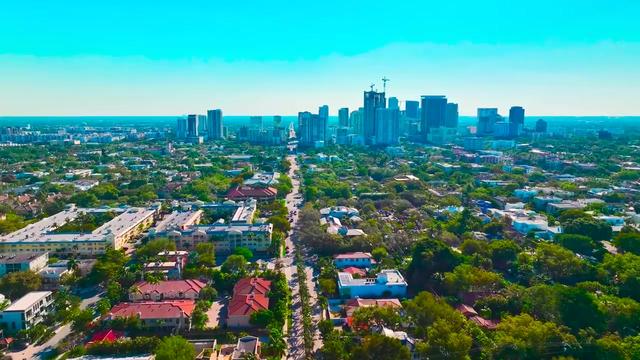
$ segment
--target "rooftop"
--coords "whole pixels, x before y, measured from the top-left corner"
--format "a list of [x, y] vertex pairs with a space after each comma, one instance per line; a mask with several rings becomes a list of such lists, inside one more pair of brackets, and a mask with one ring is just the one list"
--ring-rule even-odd
[[24, 311], [28, 309], [36, 303], [41, 300], [52, 294], [52, 292], [48, 291], [37, 291], [28, 293], [21, 298], [16, 301], [4, 310], [5, 312], [12, 311]]

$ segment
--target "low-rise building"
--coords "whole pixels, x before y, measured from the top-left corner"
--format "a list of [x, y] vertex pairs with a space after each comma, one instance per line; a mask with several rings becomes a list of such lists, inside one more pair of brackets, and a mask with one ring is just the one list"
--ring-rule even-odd
[[228, 306], [227, 326], [232, 327], [251, 327], [250, 319], [252, 314], [259, 311], [269, 309], [269, 299], [267, 295], [271, 287], [271, 282], [261, 278], [245, 278], [238, 281], [234, 287], [233, 294]]
[[207, 285], [199, 280], [192, 279], [187, 280], [177, 280], [161, 281], [157, 283], [151, 283], [143, 281], [137, 283], [129, 290], [129, 301], [152, 301], [175, 300], [181, 300], [185, 299], [196, 300], [199, 298], [200, 291]]
[[263, 200], [271, 200], [276, 198], [277, 194], [277, 189], [272, 187], [268, 187], [264, 188], [251, 186], [246, 186], [242, 185], [231, 189], [227, 194], [227, 198], [231, 200], [246, 200], [250, 199]]
[[28, 293], [16, 301], [0, 313], [0, 322], [8, 333], [12, 334], [22, 330], [26, 330], [39, 323], [42, 322], [51, 309], [53, 304], [53, 294], [49, 291], [38, 291]]
[[118, 304], [114, 306], [106, 317], [107, 320], [113, 320], [119, 318], [124, 318], [137, 317], [141, 321], [143, 326], [150, 328], [157, 328], [171, 330], [175, 330], [190, 329], [190, 323], [191, 315], [196, 305], [194, 300], [173, 300], [172, 301], [152, 302], [127, 302]]
[[246, 336], [239, 338], [231, 356], [231, 360], [241, 360], [246, 359], [252, 354], [256, 359], [260, 359], [261, 345], [259, 338], [254, 336]]
[[372, 257], [371, 253], [365, 252], [353, 252], [336, 255], [334, 257], [334, 263], [337, 268], [340, 269], [348, 267], [367, 268], [371, 268], [376, 262]]
[[351, 298], [361, 297], [365, 298], [369, 297], [374, 298], [389, 297], [391, 296], [401, 298], [405, 298], [408, 285], [401, 273], [397, 270], [393, 269], [388, 270], [383, 270], [374, 278], [369, 278], [355, 279], [351, 274], [343, 272], [338, 273], [338, 282], [339, 292], [342, 297]]
[[49, 257], [47, 251], [42, 253], [12, 253], [0, 254], [0, 276], [3, 276], [9, 273], [23, 271], [32, 271], [37, 272], [46, 267]]
[[269, 223], [267, 224], [233, 224], [215, 223], [217, 224], [195, 226], [183, 231], [179, 231], [175, 230], [167, 233], [167, 237], [175, 241], [178, 248], [183, 249], [194, 249], [198, 243], [205, 242], [213, 243], [216, 252], [227, 253], [238, 247], [246, 247], [254, 251], [263, 252], [268, 251], [270, 246], [273, 232], [273, 225]]

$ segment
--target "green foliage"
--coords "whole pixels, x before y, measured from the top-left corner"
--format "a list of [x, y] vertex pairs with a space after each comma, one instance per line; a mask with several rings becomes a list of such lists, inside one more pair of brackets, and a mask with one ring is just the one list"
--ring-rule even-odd
[[563, 224], [564, 233], [569, 234], [575, 234], [587, 236], [596, 241], [610, 240], [612, 236], [612, 231], [611, 227], [607, 222], [600, 220], [584, 218], [578, 218], [573, 220], [568, 221]]
[[260, 310], [251, 314], [250, 319], [250, 323], [254, 325], [258, 326], [262, 328], [265, 328], [271, 324], [274, 320], [274, 315], [272, 311], [267, 309], [268, 310]]
[[162, 340], [155, 350], [156, 360], [191, 360], [195, 358], [196, 354], [193, 345], [183, 338], [179, 336], [170, 336], [162, 339]]
[[421, 289], [428, 287], [430, 278], [436, 273], [448, 272], [453, 270], [456, 266], [460, 264], [462, 260], [459, 254], [452, 251], [451, 248], [442, 242], [434, 239], [423, 239], [417, 243], [414, 248], [411, 263], [408, 270], [409, 283], [416, 288]]
[[360, 345], [354, 348], [352, 356], [354, 359], [371, 360], [411, 360], [411, 355], [408, 349], [399, 340], [382, 335], [373, 334], [365, 337]]
[[245, 247], [236, 247], [233, 252], [234, 255], [238, 255], [243, 257], [246, 261], [250, 261], [253, 257], [253, 253], [249, 248]]
[[458, 266], [451, 272], [445, 274], [444, 281], [444, 285], [450, 294], [456, 294], [468, 292], [484, 292], [495, 291], [501, 287], [504, 281], [501, 275], [479, 268], [464, 264]]
[[550, 359], [556, 356], [567, 355], [572, 353], [573, 349], [577, 347], [578, 343], [575, 337], [569, 333], [567, 329], [554, 323], [537, 321], [528, 314], [524, 314], [517, 316], [506, 317], [498, 326], [495, 335], [495, 357], [501, 359]]
[[576, 234], [566, 233], [568, 234], [558, 234], [555, 239], [557, 243], [566, 248], [576, 253], [582, 254], [589, 255], [596, 249], [596, 244], [594, 240], [590, 237], [582, 235]]
[[138, 248], [136, 251], [137, 256], [143, 259], [145, 259], [157, 257], [158, 253], [165, 251], [175, 251], [176, 247], [175, 242], [167, 238], [158, 238], [149, 241], [145, 244]]
[[41, 286], [42, 282], [41, 276], [30, 270], [28, 271], [13, 272], [4, 276], [0, 281], [0, 292], [8, 298], [12, 300], [15, 300], [23, 296], [29, 292], [38, 290]]
[[119, 339], [113, 342], [109, 342], [107, 341], [95, 343], [87, 346], [86, 351], [87, 354], [98, 356], [127, 356], [143, 354], [153, 353], [160, 343], [160, 337], [143, 337], [139, 336], [137, 337]]
[[246, 272], [247, 262], [245, 256], [241, 255], [230, 255], [224, 262], [221, 267], [222, 271], [233, 275], [237, 275], [242, 274]]
[[616, 245], [620, 251], [632, 253], [636, 255], [640, 255], [640, 233], [636, 232], [622, 232], [615, 236], [614, 241], [615, 247]]

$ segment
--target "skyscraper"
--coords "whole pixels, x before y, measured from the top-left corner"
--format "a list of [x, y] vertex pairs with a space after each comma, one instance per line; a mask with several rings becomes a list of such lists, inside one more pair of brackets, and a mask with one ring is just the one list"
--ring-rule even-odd
[[329, 115], [329, 109], [328, 105], [323, 105], [319, 107], [318, 113], [321, 118], [325, 119], [325, 121], [328, 121]]
[[395, 108], [376, 108], [376, 115], [375, 143], [375, 145], [394, 145], [398, 143], [399, 131], [399, 109]]
[[421, 103], [422, 110], [421, 117], [421, 130], [424, 140], [426, 140], [430, 129], [441, 127], [445, 125], [446, 116], [447, 98], [444, 96], [421, 96]]
[[384, 92], [368, 91], [364, 91], [364, 112], [363, 116], [364, 128], [364, 139], [366, 145], [375, 144], [376, 115], [376, 109], [381, 108], [385, 108], [386, 103], [385, 94]]
[[176, 137], [179, 139], [185, 139], [187, 136], [187, 119], [183, 117], [179, 117], [181, 118], [177, 118]]
[[207, 131], [209, 140], [218, 140], [224, 138], [223, 131], [223, 115], [221, 109], [217, 109], [213, 110], [207, 110]]
[[478, 120], [477, 131], [477, 136], [484, 136], [493, 134], [494, 128], [495, 123], [499, 121], [498, 108], [478, 108], [477, 113]]
[[418, 119], [418, 115], [419, 107], [420, 105], [418, 101], [408, 100], [409, 101], [405, 101], [405, 115], [409, 118], [414, 119]]
[[523, 107], [519, 106], [514, 106], [510, 108], [509, 115], [509, 122], [518, 124], [522, 126], [524, 125], [525, 111]]
[[189, 114], [187, 118], [187, 138], [195, 138], [199, 136], [198, 115], [193, 114]]
[[315, 146], [317, 142], [322, 142], [326, 141], [327, 124], [326, 119], [317, 114], [313, 114], [307, 111], [308, 112], [299, 112], [298, 117], [298, 134], [299, 144], [302, 146]]
[[359, 109], [351, 112], [349, 120], [349, 126], [352, 130], [352, 133], [359, 136], [364, 137], [364, 125], [363, 116], [364, 112], [363, 108], [359, 108]]
[[459, 117], [458, 108], [458, 104], [454, 103], [447, 103], [446, 106], [446, 117], [444, 126], [448, 128], [457, 128], [458, 126]]
[[207, 123], [207, 116], [205, 115], [197, 115], [198, 119], [198, 134], [200, 135], [204, 135], [208, 133], [207, 128], [208, 124]]
[[345, 107], [346, 108], [340, 108], [338, 112], [339, 123], [339, 127], [349, 127], [349, 109]]
[[397, 98], [398, 97], [390, 97], [388, 100], [388, 108], [391, 109], [399, 109], [399, 102]]

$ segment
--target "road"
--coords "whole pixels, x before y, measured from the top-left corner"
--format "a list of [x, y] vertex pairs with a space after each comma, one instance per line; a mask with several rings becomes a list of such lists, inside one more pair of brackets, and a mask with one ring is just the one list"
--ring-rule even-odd
[[[288, 346], [287, 359], [304, 359], [305, 355], [304, 350], [304, 344], [302, 326], [302, 310], [297, 273], [295, 262], [296, 242], [296, 233], [299, 217], [297, 205], [301, 201], [299, 180], [294, 177], [299, 168], [296, 157], [291, 155], [287, 158], [291, 164], [289, 172], [289, 176], [292, 180], [292, 192], [286, 196], [286, 205], [290, 215], [293, 211], [291, 222], [291, 230], [285, 240], [286, 249], [288, 249], [285, 255], [280, 261], [292, 291], [292, 299], [293, 321], [292, 326], [287, 337]], [[314, 325], [316, 329], [314, 348], [316, 350], [322, 347], [322, 342], [316, 325], [320, 318], [321, 309], [318, 304], [317, 295], [313, 279], [313, 269], [307, 265], [305, 268], [307, 275], [307, 285], [310, 295], [310, 303], [314, 306], [313, 311]]]
[[[49, 351], [57, 346], [57, 345], [71, 334], [71, 324], [69, 323], [59, 327], [55, 332], [55, 335], [41, 345], [31, 345], [19, 352], [11, 352], [7, 353], [13, 360], [34, 359], [39, 359]], [[80, 306], [82, 310], [94, 305], [98, 302], [103, 294], [101, 292], [82, 300]]]

